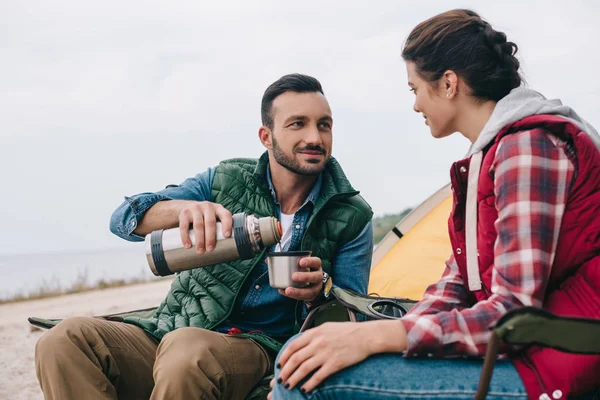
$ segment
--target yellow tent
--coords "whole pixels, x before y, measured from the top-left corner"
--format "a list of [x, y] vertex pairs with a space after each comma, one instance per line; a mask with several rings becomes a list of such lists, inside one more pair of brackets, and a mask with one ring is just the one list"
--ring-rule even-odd
[[439, 280], [445, 267], [445, 262], [451, 254], [451, 247], [448, 234], [447, 223], [452, 208], [452, 194], [449, 184], [435, 193], [413, 210], [384, 237], [374, 250], [372, 261], [372, 266], [368, 293], [388, 297], [402, 297], [420, 300], [427, 286]]

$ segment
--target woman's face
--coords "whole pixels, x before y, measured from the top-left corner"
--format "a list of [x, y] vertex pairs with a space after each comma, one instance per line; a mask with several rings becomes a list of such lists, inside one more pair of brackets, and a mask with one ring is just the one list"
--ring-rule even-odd
[[422, 114], [425, 119], [425, 123], [430, 129], [431, 133], [434, 138], [442, 138], [450, 135], [457, 131], [454, 127], [454, 122], [456, 115], [456, 109], [453, 103], [448, 97], [449, 90], [441, 79], [437, 86], [432, 86], [432, 84], [426, 81], [417, 73], [416, 66], [413, 62], [407, 61], [408, 84], [415, 95], [415, 100], [413, 108], [415, 112]]

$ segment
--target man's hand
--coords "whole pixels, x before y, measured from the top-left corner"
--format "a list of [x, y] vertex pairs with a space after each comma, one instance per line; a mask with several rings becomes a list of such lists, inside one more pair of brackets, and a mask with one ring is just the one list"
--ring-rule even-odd
[[179, 225], [182, 243], [186, 248], [190, 248], [192, 244], [189, 233], [190, 225], [193, 225], [193, 229], [196, 243], [196, 249], [198, 253], [203, 254], [205, 250], [209, 252], [213, 251], [216, 244], [216, 225], [217, 219], [221, 222], [223, 235], [226, 239], [231, 236], [232, 228], [232, 213], [225, 209], [222, 205], [206, 201], [200, 202], [186, 202], [181, 209], [179, 213]]
[[289, 287], [284, 290], [279, 289], [279, 293], [285, 296], [299, 300], [309, 302], [315, 300], [319, 295], [322, 289], [323, 281], [323, 273], [321, 265], [321, 259], [317, 257], [302, 257], [299, 262], [299, 266], [302, 268], [308, 268], [309, 272], [295, 272], [292, 276], [293, 282], [308, 284], [306, 287], [298, 288]]

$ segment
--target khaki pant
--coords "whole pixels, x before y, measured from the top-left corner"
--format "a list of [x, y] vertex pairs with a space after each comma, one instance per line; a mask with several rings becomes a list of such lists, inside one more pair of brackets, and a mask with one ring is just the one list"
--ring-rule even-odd
[[36, 345], [35, 358], [37, 376], [46, 399], [175, 399], [243, 399], [265, 374], [272, 371], [273, 358], [263, 349], [250, 339], [222, 334], [198, 328], [180, 328], [166, 335], [160, 343], [138, 327], [128, 324], [87, 317], [73, 317], [65, 320], [43, 335]]

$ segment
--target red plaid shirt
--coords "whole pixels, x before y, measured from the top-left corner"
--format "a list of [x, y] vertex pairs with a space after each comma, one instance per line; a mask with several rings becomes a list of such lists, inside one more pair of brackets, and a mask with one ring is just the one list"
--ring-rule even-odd
[[429, 353], [451, 355], [484, 355], [490, 335], [489, 327], [508, 311], [514, 308], [525, 306], [541, 307], [553, 263], [563, 214], [574, 169], [563, 142], [540, 128], [506, 136], [500, 141], [490, 173], [494, 176], [494, 188], [498, 218], [495, 225], [499, 238], [506, 238], [510, 240], [495, 240], [491, 295], [488, 299], [474, 304], [469, 303], [467, 286], [459, 271], [453, 255], [446, 263], [446, 268], [440, 281], [428, 287], [422, 300], [413, 307], [407, 315], [402, 318], [408, 334], [406, 355]]

